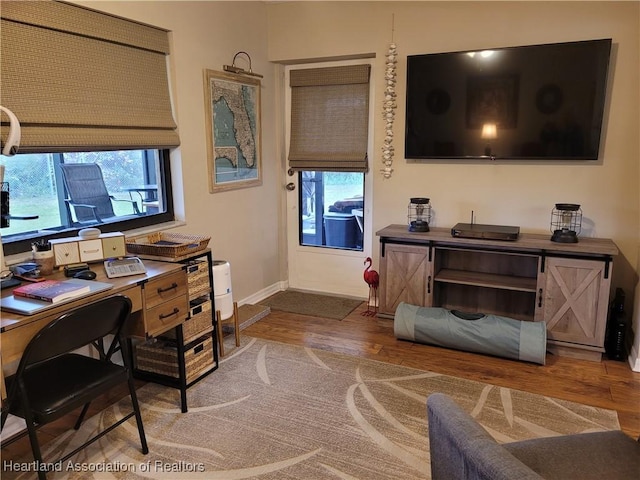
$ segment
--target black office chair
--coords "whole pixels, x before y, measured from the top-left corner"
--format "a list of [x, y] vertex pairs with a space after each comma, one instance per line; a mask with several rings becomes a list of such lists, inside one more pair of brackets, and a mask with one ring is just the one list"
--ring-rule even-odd
[[[69, 221], [74, 225], [100, 223], [116, 216], [112, 202], [125, 202], [131, 205], [133, 215], [140, 215], [141, 213], [136, 202], [132, 200], [118, 199], [108, 193], [100, 166], [94, 163], [72, 163], [68, 164], [60, 164], [63, 180], [68, 196], [65, 200], [65, 204]], [[75, 217], [76, 221], [72, 220], [72, 206]]]
[[[3, 426], [8, 412], [25, 420], [34, 458], [39, 465], [44, 465], [35, 428], [53, 421], [71, 412], [79, 407], [83, 407], [74, 429], [79, 429], [92, 400], [105, 393], [122, 383], [128, 384], [133, 411], [58, 461], [62, 463], [130, 418], [135, 415], [143, 453], [147, 455], [148, 449], [132, 374], [126, 336], [126, 326], [131, 310], [131, 302], [126, 296], [116, 295], [86, 305], [64, 314], [44, 327], [29, 343], [24, 352], [15, 375], [7, 378], [8, 396], [8, 406], [1, 416]], [[95, 359], [73, 351], [91, 344], [99, 351], [100, 359]], [[112, 362], [113, 354], [119, 350], [122, 354], [124, 366]], [[46, 472], [38, 471], [39, 479], [46, 480]], [[106, 340], [107, 335], [115, 335], [111, 341]]]

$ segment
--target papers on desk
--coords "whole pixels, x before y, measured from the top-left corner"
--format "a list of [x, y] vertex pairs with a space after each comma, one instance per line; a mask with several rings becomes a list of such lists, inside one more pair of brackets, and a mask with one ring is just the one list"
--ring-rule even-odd
[[65, 281], [80, 285], [89, 287], [89, 291], [77, 296], [60, 301], [54, 304], [45, 301], [28, 298], [9, 296], [3, 297], [1, 301], [0, 308], [6, 311], [17, 313], [24, 315], [32, 315], [47, 309], [61, 305], [99, 292], [108, 290], [113, 288], [113, 284], [107, 283], [73, 278]]

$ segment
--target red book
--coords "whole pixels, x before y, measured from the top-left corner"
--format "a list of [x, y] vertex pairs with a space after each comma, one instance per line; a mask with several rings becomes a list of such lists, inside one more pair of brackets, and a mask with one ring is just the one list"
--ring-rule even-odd
[[14, 297], [22, 297], [31, 298], [44, 301], [51, 303], [55, 303], [90, 292], [90, 286], [68, 281], [47, 280], [42, 282], [32, 283], [14, 288], [12, 293]]

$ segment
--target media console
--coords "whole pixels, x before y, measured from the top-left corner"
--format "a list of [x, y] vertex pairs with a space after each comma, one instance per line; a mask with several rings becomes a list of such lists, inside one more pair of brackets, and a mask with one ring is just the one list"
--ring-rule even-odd
[[581, 238], [578, 243], [570, 244], [551, 242], [549, 235], [523, 233], [514, 241], [508, 241], [452, 237], [451, 229], [433, 228], [428, 232], [409, 232], [406, 225], [391, 225], [377, 232], [380, 239], [380, 261], [379, 316], [392, 318], [399, 303], [404, 302], [419, 306], [436, 307], [499, 315], [525, 321], [545, 321], [547, 326], [548, 351], [560, 355], [599, 361], [603, 353], [614, 255], [618, 255], [618, 248], [611, 239]]

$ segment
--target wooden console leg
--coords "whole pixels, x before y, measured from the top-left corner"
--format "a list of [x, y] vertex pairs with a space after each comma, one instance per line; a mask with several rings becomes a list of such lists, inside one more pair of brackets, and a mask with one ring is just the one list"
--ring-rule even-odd
[[236, 343], [236, 347], [240, 347], [240, 331], [239, 320], [238, 307], [237, 302], [234, 302], [233, 306], [234, 312], [233, 310], [234, 322], [235, 337]]
[[233, 322], [236, 346], [236, 347], [240, 347], [240, 334], [239, 321], [238, 306], [236, 301], [233, 304], [233, 316], [223, 320], [221, 316], [221, 312], [218, 310], [216, 310], [216, 314], [217, 332], [218, 340], [220, 347], [219, 351], [220, 353], [220, 357], [224, 357], [224, 336], [222, 326], [224, 322]]
[[221, 314], [219, 310], [216, 310], [216, 325], [217, 335], [219, 344], [219, 348], [220, 358], [224, 357], [224, 341], [222, 327], [222, 323]]

